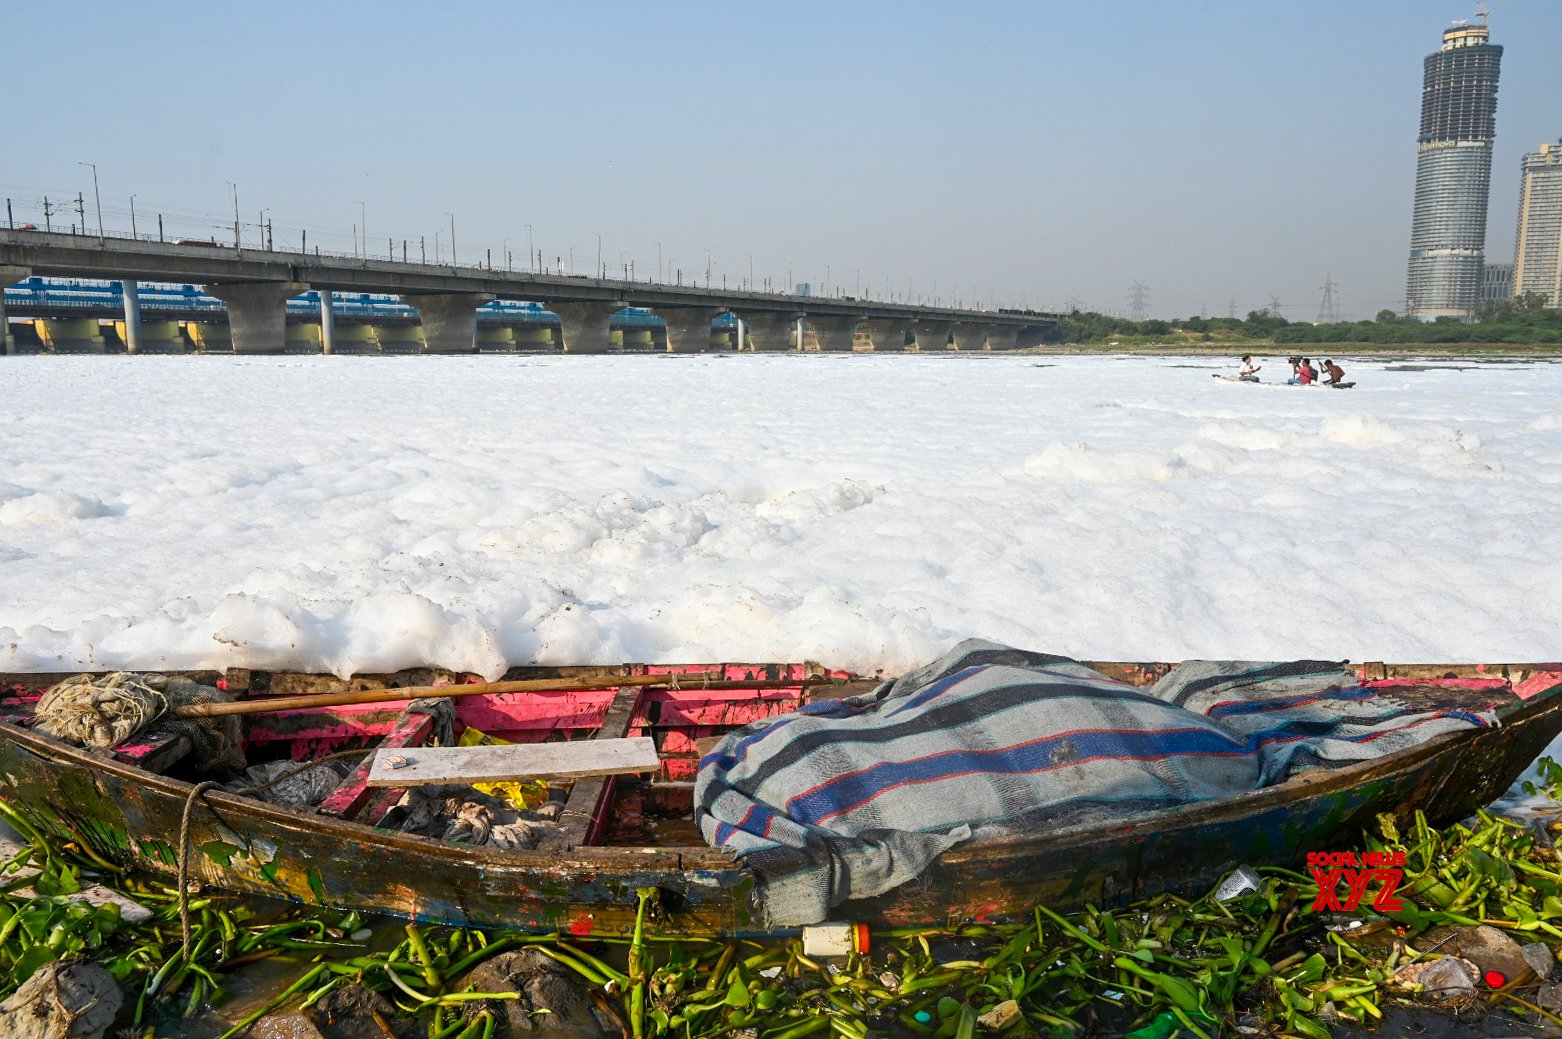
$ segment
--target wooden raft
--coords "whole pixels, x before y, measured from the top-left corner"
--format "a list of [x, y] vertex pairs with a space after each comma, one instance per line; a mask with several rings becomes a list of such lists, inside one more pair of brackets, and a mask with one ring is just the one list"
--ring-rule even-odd
[[646, 737], [524, 744], [435, 748], [382, 748], [376, 751], [367, 780], [367, 787], [409, 787], [423, 785], [489, 783], [529, 779], [569, 779], [656, 771], [660, 764], [653, 739]]

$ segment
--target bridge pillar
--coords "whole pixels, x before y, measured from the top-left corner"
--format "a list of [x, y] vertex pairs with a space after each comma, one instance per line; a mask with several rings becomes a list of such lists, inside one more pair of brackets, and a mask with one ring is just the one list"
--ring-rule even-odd
[[191, 321], [186, 322], [185, 329], [198, 353], [233, 353], [233, 345], [230, 328], [227, 324], [214, 321]]
[[478, 353], [515, 353], [517, 340], [515, 327], [509, 324], [487, 323], [479, 323], [476, 332]]
[[[381, 344], [375, 327], [367, 323], [345, 322], [338, 326], [333, 324], [333, 351], [338, 354], [347, 355], [374, 355], [382, 352]], [[413, 332], [419, 331], [413, 326]]]
[[481, 293], [431, 293], [427, 294], [402, 294], [402, 301], [420, 311], [424, 340], [424, 353], [435, 354], [471, 353], [476, 351], [476, 309], [495, 299], [492, 295]]
[[1018, 327], [994, 326], [989, 326], [987, 330], [988, 349], [992, 351], [1008, 351], [1016, 348], [1019, 331]]
[[972, 323], [957, 323], [953, 329], [953, 349], [961, 351], [978, 351], [986, 349], [987, 326]]
[[49, 352], [60, 354], [102, 354], [106, 352], [106, 345], [98, 318], [84, 318], [62, 319], [48, 318], [37, 320], [36, 325], [45, 348]]
[[666, 349], [668, 353], [697, 353], [710, 351], [712, 343], [712, 322], [717, 315], [723, 312], [721, 308], [703, 307], [669, 308], [661, 315], [667, 324], [664, 333]]
[[330, 290], [317, 290], [320, 304], [320, 334], [321, 352], [325, 355], [332, 355], [335, 351], [334, 297]]
[[0, 267], [0, 355], [9, 355], [16, 352], [14, 338], [10, 332], [8, 319], [6, 315], [3, 290], [7, 286], [31, 276], [31, 269], [24, 267], [4, 265]]
[[286, 301], [308, 288], [296, 282], [257, 282], [204, 285], [202, 291], [226, 303], [233, 353], [238, 354], [279, 354], [284, 351], [286, 340]]
[[[182, 354], [186, 352], [185, 338], [177, 320], [159, 320], [141, 321], [138, 352], [146, 354]], [[127, 329], [122, 326], [120, 337], [127, 345], [127, 351], [130, 343]]]
[[611, 351], [610, 318], [625, 306], [622, 302], [567, 301], [548, 304], [548, 309], [558, 316], [560, 323], [560, 344], [562, 352], [569, 354], [603, 354]]
[[1016, 347], [1023, 349], [1031, 348], [1042, 345], [1045, 340], [1048, 330], [1045, 326], [1027, 326], [1018, 330]]
[[134, 355], [142, 352], [142, 333], [138, 293], [138, 283], [133, 280], [123, 280], [121, 286], [124, 313], [123, 336], [127, 354]]
[[285, 328], [286, 334], [284, 352], [290, 354], [313, 354], [322, 352], [321, 329], [319, 325], [306, 319], [286, 322]]
[[748, 326], [745, 337], [748, 342], [748, 349], [757, 352], [781, 352], [802, 348], [800, 343], [793, 347], [792, 338], [797, 323], [793, 314], [773, 311], [740, 312], [735, 315]]
[[368, 325], [377, 350], [381, 354], [398, 355], [421, 354], [425, 352], [424, 330], [419, 323], [382, 323]]
[[925, 352], [943, 352], [951, 348], [950, 339], [953, 324], [949, 322], [928, 321], [924, 320], [915, 324], [916, 349]]
[[874, 318], [867, 322], [869, 337], [874, 351], [904, 351], [906, 344], [906, 323], [904, 319], [894, 318]]
[[850, 352], [854, 349], [853, 342], [856, 326], [860, 319], [850, 315], [844, 315], [807, 315], [808, 326], [815, 332], [820, 352]]

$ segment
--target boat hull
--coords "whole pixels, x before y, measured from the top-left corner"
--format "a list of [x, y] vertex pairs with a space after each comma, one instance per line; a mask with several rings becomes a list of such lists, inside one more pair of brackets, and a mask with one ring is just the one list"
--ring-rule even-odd
[[[498, 851], [413, 836], [209, 790], [191, 802], [193, 786], [13, 725], [0, 723], [0, 797], [54, 839], [77, 842], [105, 860], [174, 877], [178, 866], [180, 825], [189, 806], [189, 874], [210, 887], [438, 923], [584, 935], [626, 935], [633, 929], [638, 887], [658, 888], [661, 933], [728, 936], [784, 933], [766, 927], [753, 875], [725, 853], [702, 847], [660, 848], [579, 847], [568, 851]], [[1555, 689], [1503, 712], [1503, 725], [1448, 735], [1372, 761], [1312, 773], [1251, 794], [1095, 825], [971, 843], [943, 854], [921, 877], [884, 895], [841, 906], [836, 918], [890, 926], [938, 925], [1024, 914], [1037, 902], [1062, 910], [1089, 904], [1114, 906], [1160, 891], [1197, 892], [1240, 863], [1304, 868], [1308, 851], [1353, 851], [1360, 832], [1386, 811], [1403, 820], [1419, 808], [1435, 823], [1457, 820], [1501, 795], [1562, 729], [1562, 695]]]

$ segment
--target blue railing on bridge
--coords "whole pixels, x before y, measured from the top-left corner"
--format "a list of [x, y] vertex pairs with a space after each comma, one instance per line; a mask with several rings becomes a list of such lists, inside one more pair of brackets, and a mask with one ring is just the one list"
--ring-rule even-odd
[[[123, 315], [123, 292], [121, 282], [31, 277], [4, 290], [6, 311], [20, 315], [27, 312], [95, 312], [100, 316]], [[226, 314], [226, 304], [191, 285], [140, 283], [136, 291], [142, 313], [170, 313], [194, 315]], [[391, 294], [333, 293], [334, 316], [405, 321], [418, 319], [416, 310]], [[497, 299], [477, 309], [478, 318], [487, 322], [516, 322], [556, 325], [558, 318], [541, 303]], [[613, 315], [612, 323], [619, 326], [660, 328], [666, 323], [647, 308], [627, 308]], [[320, 310], [319, 294], [314, 289], [288, 300], [285, 307], [289, 315], [318, 316]], [[725, 313], [715, 320], [716, 327], [730, 327], [734, 318]]]

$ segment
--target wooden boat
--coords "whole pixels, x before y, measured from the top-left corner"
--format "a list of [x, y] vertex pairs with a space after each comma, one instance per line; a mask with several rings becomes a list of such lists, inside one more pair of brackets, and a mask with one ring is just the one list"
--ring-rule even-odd
[[[315, 810], [284, 808], [214, 789], [193, 798], [180, 739], [142, 740], [109, 751], [81, 749], [28, 728], [32, 704], [60, 675], [0, 675], [0, 797], [52, 838], [79, 844], [103, 859], [172, 876], [179, 860], [181, 819], [189, 803], [189, 874], [211, 887], [444, 923], [588, 934], [623, 934], [632, 928], [639, 887], [658, 888], [663, 933], [739, 935], [765, 933], [753, 875], [729, 855], [704, 845], [689, 819], [699, 749], [710, 736], [814, 700], [861, 693], [876, 683], [809, 664], [687, 666], [628, 665], [613, 668], [515, 669], [505, 679], [573, 684], [568, 690], [487, 693], [453, 699], [461, 723], [517, 743], [649, 735], [658, 747], [661, 769], [651, 776], [581, 779], [572, 784], [563, 821], [570, 839], [566, 851], [502, 851], [376, 829], [396, 795], [364, 785], [364, 765]], [[1253, 793], [1086, 826], [967, 844], [943, 854], [923, 876], [886, 894], [841, 906], [837, 918], [883, 927], [1002, 918], [1039, 902], [1058, 908], [1117, 904], [1163, 890], [1198, 890], [1241, 863], [1303, 867], [1308, 851], [1356, 850], [1357, 834], [1383, 811], [1405, 817], [1420, 808], [1436, 823], [1457, 820], [1502, 794], [1562, 729], [1562, 665], [1357, 665], [1357, 674], [1415, 705], [1495, 711], [1501, 725], [1442, 736], [1376, 760], [1310, 773]], [[423, 670], [354, 679], [234, 670], [186, 674], [249, 698], [378, 689], [379, 703], [295, 709], [252, 715], [246, 732], [250, 757], [307, 759], [346, 748], [415, 746], [428, 736], [428, 716], [406, 712], [396, 688], [475, 679]], [[1092, 663], [1110, 677], [1144, 686], [1166, 672], [1169, 664]]]

